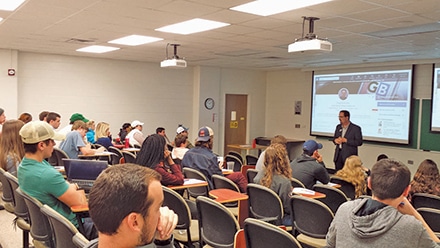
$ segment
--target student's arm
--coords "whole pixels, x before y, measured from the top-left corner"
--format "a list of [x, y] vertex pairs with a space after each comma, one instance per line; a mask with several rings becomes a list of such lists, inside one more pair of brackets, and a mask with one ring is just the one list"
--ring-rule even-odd
[[84, 190], [77, 190], [77, 186], [74, 184], [69, 184], [69, 186], [66, 192], [57, 198], [61, 201], [70, 207], [76, 205], [82, 205], [87, 204], [87, 202]]
[[135, 134], [134, 132], [133, 138], [141, 145], [142, 145], [145, 139], [142, 133], [138, 132], [136, 132]]
[[435, 234], [432, 230], [427, 224], [424, 220], [422, 216], [417, 212], [411, 204], [406, 197], [402, 200], [404, 201], [397, 207], [397, 210], [403, 214], [411, 215], [413, 216], [422, 223], [427, 232], [430, 237], [434, 242], [439, 243], [440, 241], [440, 240]]

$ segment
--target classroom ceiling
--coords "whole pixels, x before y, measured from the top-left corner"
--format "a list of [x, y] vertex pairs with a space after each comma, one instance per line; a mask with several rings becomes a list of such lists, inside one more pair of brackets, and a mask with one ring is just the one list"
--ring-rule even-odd
[[[95, 57], [99, 58], [151, 62], [159, 64], [166, 56], [166, 43], [177, 43], [182, 45], [178, 49], [178, 55], [185, 58], [189, 67], [198, 65], [263, 70], [274, 70], [292, 68], [306, 68], [410, 60], [436, 59], [440, 57], [440, 0], [338, 0], [309, 7], [290, 11], [265, 17], [228, 10], [230, 8], [250, 1], [247, 0], [61, 0], [28, 0], [14, 12], [0, 11], [0, 17], [5, 18], [0, 24], [0, 48], [29, 52]], [[330, 53], [287, 53], [287, 46], [302, 35], [302, 16], [320, 17], [315, 23], [315, 34], [332, 42], [334, 50]], [[76, 49], [90, 45], [109, 45], [108, 41], [131, 34], [144, 35], [163, 38], [165, 40], [135, 47], [119, 45], [120, 50], [102, 54], [77, 53]], [[155, 31], [156, 28], [187, 20], [199, 18], [230, 23], [230, 26], [189, 35], [174, 34]], [[308, 32], [307, 22], [304, 33]], [[172, 48], [168, 52], [172, 56]]]

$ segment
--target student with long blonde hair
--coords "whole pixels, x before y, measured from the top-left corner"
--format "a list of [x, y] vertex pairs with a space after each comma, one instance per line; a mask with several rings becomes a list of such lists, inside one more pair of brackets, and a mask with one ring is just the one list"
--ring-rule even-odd
[[355, 188], [355, 196], [356, 198], [366, 193], [367, 188], [366, 179], [367, 175], [366, 172], [368, 169], [364, 167], [362, 162], [359, 156], [353, 155], [345, 159], [345, 163], [343, 168], [334, 175], [339, 177], [351, 183]]
[[24, 146], [20, 136], [19, 131], [24, 124], [22, 120], [7, 120], [3, 125], [3, 130], [2, 134], [0, 138], [0, 164], [1, 168], [16, 176], [18, 163], [19, 164], [24, 156]]
[[292, 225], [290, 215], [290, 210], [289, 206], [290, 202], [290, 198], [292, 191], [291, 180], [292, 174], [292, 170], [289, 163], [286, 150], [284, 145], [280, 144], [272, 144], [265, 150], [265, 154], [264, 165], [265, 167], [264, 174], [261, 179], [258, 177], [255, 178], [254, 182], [262, 185], [269, 188], [278, 194], [282, 202], [284, 210], [283, 225]]
[[98, 144], [103, 146], [107, 149], [111, 146], [113, 145], [112, 141], [110, 137], [111, 133], [110, 132], [110, 127], [108, 123], [104, 122], [99, 122], [96, 126], [95, 132], [96, 136], [96, 143], [94, 144]]

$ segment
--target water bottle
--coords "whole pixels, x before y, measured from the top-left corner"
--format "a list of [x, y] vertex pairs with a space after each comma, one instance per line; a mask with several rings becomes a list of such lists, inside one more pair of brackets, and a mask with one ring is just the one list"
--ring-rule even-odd
[[256, 148], [256, 139], [253, 139], [252, 144], [252, 148]]
[[125, 148], [129, 148], [129, 138], [125, 138]]

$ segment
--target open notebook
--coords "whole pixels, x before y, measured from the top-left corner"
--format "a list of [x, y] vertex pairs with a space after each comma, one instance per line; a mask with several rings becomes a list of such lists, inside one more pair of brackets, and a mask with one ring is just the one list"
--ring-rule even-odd
[[87, 192], [90, 190], [94, 182], [101, 172], [106, 169], [108, 165], [107, 161], [97, 160], [70, 159], [63, 159], [67, 180], [72, 183], [76, 183], [79, 187], [83, 189]]

